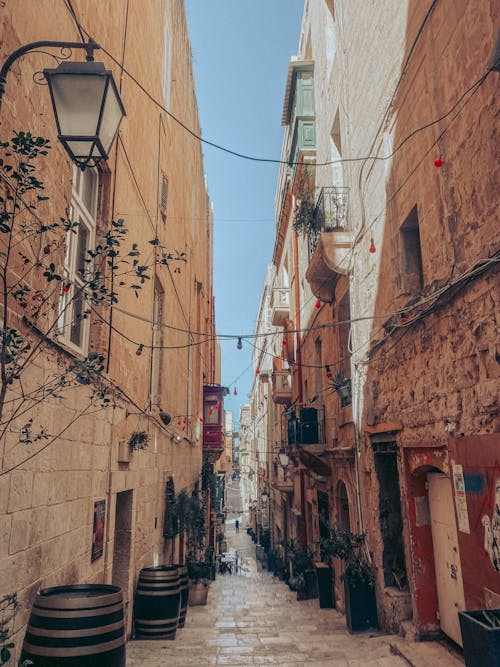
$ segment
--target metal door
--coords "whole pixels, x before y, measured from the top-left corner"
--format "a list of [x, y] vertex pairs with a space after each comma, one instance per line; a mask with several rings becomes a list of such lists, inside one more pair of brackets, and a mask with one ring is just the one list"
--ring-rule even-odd
[[465, 609], [465, 603], [461, 568], [458, 547], [458, 542], [451, 479], [444, 474], [434, 473], [428, 475], [428, 487], [437, 589], [441, 629], [458, 644], [462, 646], [462, 641], [458, 613]]

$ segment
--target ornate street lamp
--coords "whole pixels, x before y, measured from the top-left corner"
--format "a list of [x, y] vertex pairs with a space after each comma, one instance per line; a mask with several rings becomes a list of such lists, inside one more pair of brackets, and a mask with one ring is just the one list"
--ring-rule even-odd
[[125, 111], [111, 72], [105, 69], [104, 64], [93, 61], [93, 51], [100, 48], [92, 39], [86, 44], [48, 41], [35, 42], [24, 46], [12, 53], [6, 60], [0, 71], [0, 105], [5, 87], [7, 73], [15, 60], [26, 53], [44, 47], [73, 48], [86, 50], [86, 62], [64, 62], [54, 69], [45, 69], [44, 74], [49, 86], [59, 139], [72, 160], [83, 170], [88, 166], [94, 166], [102, 159], [107, 159]]
[[73, 161], [83, 170], [87, 166], [94, 166], [102, 159], [107, 159], [125, 111], [111, 72], [105, 69], [103, 62], [64, 62], [54, 69], [45, 69], [44, 74], [48, 82], [58, 133], [58, 138]]
[[289, 463], [289, 457], [284, 447], [281, 447], [278, 453], [279, 458], [281, 466], [285, 469], [288, 467]]

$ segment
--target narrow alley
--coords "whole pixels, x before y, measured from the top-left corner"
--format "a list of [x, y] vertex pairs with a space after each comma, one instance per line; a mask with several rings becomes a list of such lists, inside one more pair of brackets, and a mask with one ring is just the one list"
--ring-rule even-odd
[[241, 503], [235, 485], [228, 487], [228, 504], [234, 512], [228, 515], [226, 530], [228, 546], [236, 549], [242, 561], [241, 572], [236, 575], [219, 575], [211, 584], [207, 606], [189, 607], [185, 628], [178, 631], [175, 641], [130, 641], [127, 646], [127, 667], [189, 667], [209, 665], [239, 666], [246, 665], [266, 665], [302, 667], [387, 667], [427, 667], [438, 664], [442, 667], [458, 667], [464, 663], [436, 643], [411, 643], [400, 637], [377, 632], [352, 635], [346, 630], [345, 617], [334, 609], [319, 609], [318, 600], [297, 601], [296, 596], [285, 583], [262, 569], [255, 559], [255, 546], [246, 532], [244, 518], [239, 532], [235, 532], [235, 518], [245, 516], [238, 513]]

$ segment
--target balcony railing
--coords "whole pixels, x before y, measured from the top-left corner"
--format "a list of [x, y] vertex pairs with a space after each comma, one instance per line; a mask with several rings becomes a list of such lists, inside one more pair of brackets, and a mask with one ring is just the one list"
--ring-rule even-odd
[[274, 326], [284, 326], [287, 318], [289, 318], [290, 305], [289, 292], [289, 288], [285, 287], [277, 287], [272, 290], [270, 305], [271, 311], [271, 321]]
[[285, 412], [287, 433], [287, 445], [318, 445], [326, 443], [324, 406], [318, 408], [301, 408], [299, 418], [294, 412], [290, 413]]
[[315, 208], [313, 222], [308, 234], [309, 258], [311, 258], [317, 245], [322, 232], [337, 231], [345, 231], [348, 227], [348, 209], [349, 191], [348, 187], [332, 186], [321, 188]]

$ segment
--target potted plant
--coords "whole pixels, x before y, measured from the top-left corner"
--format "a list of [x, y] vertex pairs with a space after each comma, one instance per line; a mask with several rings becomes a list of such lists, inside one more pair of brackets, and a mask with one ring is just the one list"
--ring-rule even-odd
[[333, 525], [328, 528], [328, 536], [320, 540], [320, 547], [323, 559], [338, 558], [344, 562], [345, 568], [342, 577], [344, 588], [346, 621], [349, 631], [356, 632], [378, 628], [377, 611], [375, 589], [375, 579], [372, 565], [368, 558], [365, 541], [365, 535], [353, 533], [347, 529]]
[[341, 403], [341, 407], [344, 407], [352, 403], [352, 393], [351, 378], [345, 377], [343, 373], [340, 371], [335, 374], [335, 375], [331, 381], [331, 385], [338, 395]]
[[205, 523], [205, 508], [203, 504], [200, 500], [199, 494], [196, 488], [186, 506], [185, 528], [188, 548], [187, 561], [189, 585], [189, 606], [205, 605], [207, 601], [208, 591], [210, 582], [211, 564], [204, 549], [204, 540], [206, 532]]
[[291, 558], [292, 574], [289, 581], [289, 585], [292, 590], [297, 590], [297, 599], [313, 599], [318, 597], [317, 583], [313, 565], [312, 554], [307, 548], [301, 547], [295, 547], [291, 549]]

